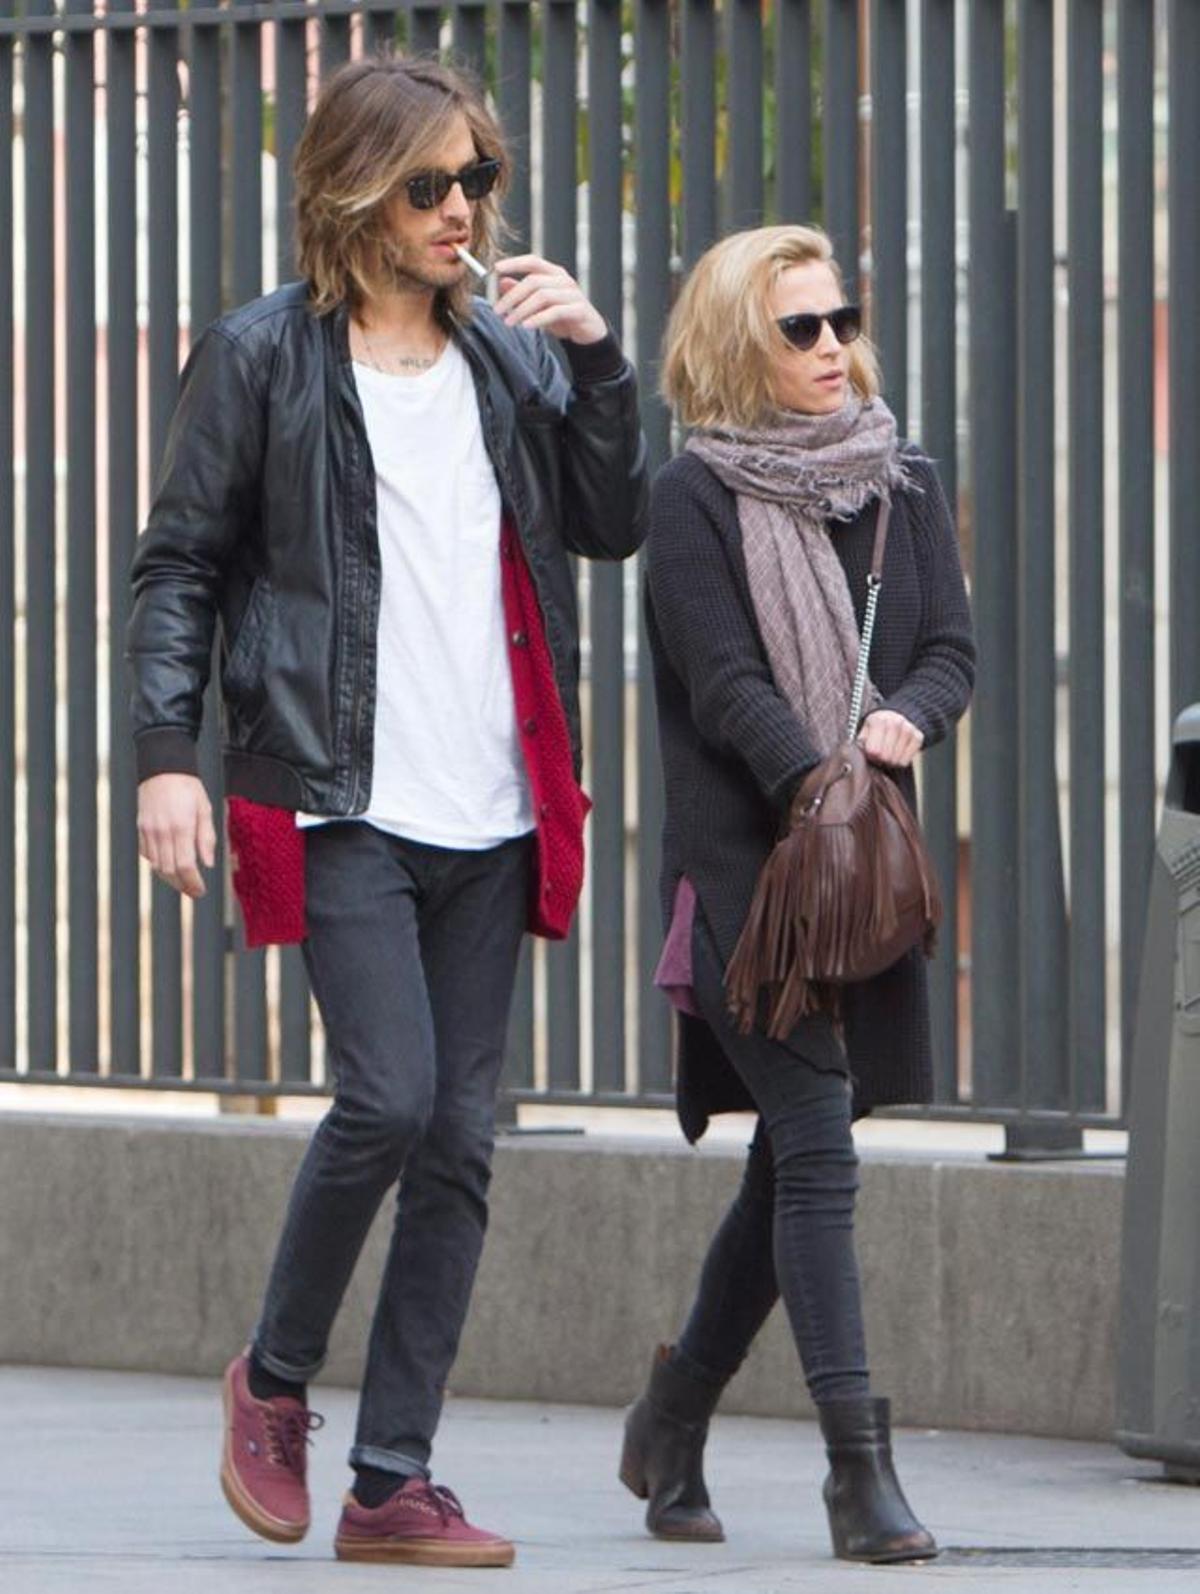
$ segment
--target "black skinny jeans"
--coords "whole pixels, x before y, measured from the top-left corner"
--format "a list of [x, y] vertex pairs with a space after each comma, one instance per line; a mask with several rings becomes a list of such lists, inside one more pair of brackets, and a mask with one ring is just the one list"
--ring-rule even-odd
[[703, 1265], [698, 1293], [676, 1350], [685, 1368], [722, 1385], [736, 1372], [781, 1292], [813, 1401], [867, 1396], [869, 1385], [859, 1276], [852, 1229], [859, 1168], [851, 1134], [851, 1097], [848, 1077], [843, 1072], [817, 1069], [794, 1052], [756, 1032], [742, 1036], [726, 1014], [721, 961], [699, 912], [693, 938], [693, 982], [697, 1005], [751, 1095], [760, 1115], [740, 1189], [713, 1239]]
[[333, 1104], [313, 1136], [295, 1183], [255, 1339], [256, 1357], [278, 1377], [305, 1383], [321, 1369], [334, 1319], [376, 1211], [399, 1178], [395, 1225], [374, 1318], [351, 1463], [408, 1475], [425, 1474], [483, 1243], [494, 1136], [494, 1111], [516, 965], [527, 914], [532, 841], [524, 837], [485, 851], [450, 850], [404, 840], [355, 821], [316, 828], [305, 837], [309, 932], [304, 955], [323, 1020], [335, 1089]]

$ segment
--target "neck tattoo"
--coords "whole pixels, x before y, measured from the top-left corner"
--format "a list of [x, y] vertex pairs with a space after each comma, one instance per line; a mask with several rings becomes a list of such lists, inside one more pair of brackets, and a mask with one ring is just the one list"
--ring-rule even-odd
[[409, 355], [379, 349], [363, 323], [358, 323], [366, 355], [366, 364], [382, 374], [401, 374], [407, 372], [421, 373], [430, 370], [436, 364], [441, 352], [428, 356]]

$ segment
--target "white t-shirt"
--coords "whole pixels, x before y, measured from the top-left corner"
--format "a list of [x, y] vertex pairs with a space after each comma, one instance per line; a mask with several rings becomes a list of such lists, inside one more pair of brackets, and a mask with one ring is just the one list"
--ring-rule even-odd
[[[517, 729], [502, 599], [500, 546], [501, 498], [484, 443], [474, 382], [464, 354], [450, 341], [435, 366], [415, 378], [390, 375], [356, 363], [354, 371], [376, 475], [378, 532], [382, 566], [372, 790], [364, 820], [383, 830], [423, 843], [465, 850], [489, 848], [534, 829], [533, 807]], [[299, 815], [300, 826], [329, 822], [315, 816]]]

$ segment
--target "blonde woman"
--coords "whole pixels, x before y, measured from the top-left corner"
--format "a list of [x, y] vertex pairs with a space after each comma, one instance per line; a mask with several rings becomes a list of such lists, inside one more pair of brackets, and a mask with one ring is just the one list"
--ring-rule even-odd
[[899, 441], [857, 307], [847, 303], [828, 239], [815, 229], [784, 225], [744, 232], [715, 245], [697, 264], [678, 301], [667, 332], [663, 390], [690, 441], [659, 476], [652, 493], [647, 599], [666, 787], [662, 890], [668, 933], [658, 977], [679, 1010], [678, 1112], [689, 1141], [701, 1137], [712, 1112], [752, 1108], [759, 1116], [740, 1191], [712, 1241], [680, 1341], [655, 1353], [648, 1389], [628, 1414], [621, 1479], [648, 1503], [647, 1527], [664, 1539], [721, 1540], [724, 1530], [710, 1506], [701, 1464], [709, 1417], [778, 1297], [782, 1295], [832, 1466], [825, 1490], [835, 1554], [850, 1561], [899, 1562], [934, 1556], [937, 1546], [907, 1505], [891, 1461], [888, 1403], [871, 1392], [853, 1230], [857, 1166], [850, 1121], [875, 1105], [928, 1099], [930, 1070], [926, 980], [920, 953], [844, 993], [840, 1017], [810, 1012], [781, 1041], [734, 1024], [723, 984], [763, 863], [784, 829], [800, 779], [842, 739], [880, 503], [893, 505], [860, 743], [915, 802], [913, 762], [965, 712], [973, 682], [973, 637], [953, 524], [931, 460]]

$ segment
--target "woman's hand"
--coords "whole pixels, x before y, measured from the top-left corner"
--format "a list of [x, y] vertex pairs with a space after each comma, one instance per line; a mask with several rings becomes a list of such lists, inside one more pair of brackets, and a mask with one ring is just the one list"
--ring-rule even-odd
[[887, 710], [876, 710], [862, 722], [857, 741], [872, 762], [894, 768], [905, 768], [911, 765], [924, 744], [924, 736], [911, 722], [898, 712]]

